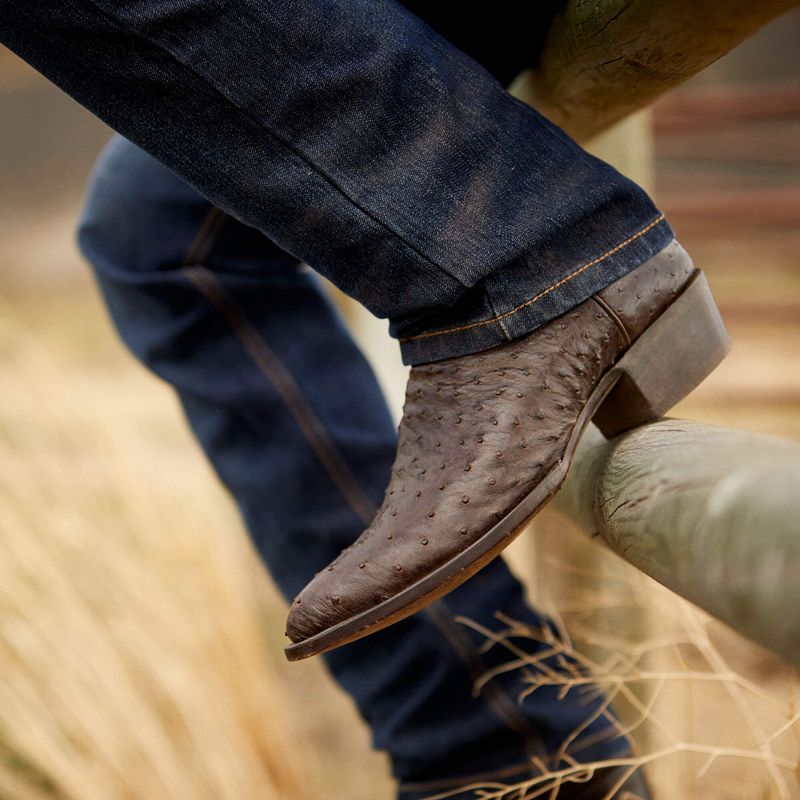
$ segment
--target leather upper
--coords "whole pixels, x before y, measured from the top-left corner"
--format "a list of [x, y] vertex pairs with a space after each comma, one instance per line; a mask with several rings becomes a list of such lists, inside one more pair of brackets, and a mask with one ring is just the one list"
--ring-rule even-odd
[[592, 298], [527, 336], [488, 351], [414, 367], [410, 373], [394, 466], [383, 502], [369, 528], [328, 567], [317, 575], [292, 604], [286, 632], [293, 642], [301, 641], [393, 596], [444, 563], [485, 534], [541, 482], [562, 457], [579, 414], [600, 379], [630, 345], [673, 300], [694, 270], [688, 256], [676, 242]]

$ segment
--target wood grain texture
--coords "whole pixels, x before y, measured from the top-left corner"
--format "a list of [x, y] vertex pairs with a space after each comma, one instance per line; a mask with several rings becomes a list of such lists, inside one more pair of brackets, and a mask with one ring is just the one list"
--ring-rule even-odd
[[572, 518], [587, 533], [598, 534], [612, 550], [651, 577], [800, 668], [800, 525], [797, 514], [800, 496], [800, 445], [783, 439], [680, 420], [664, 420], [633, 430], [609, 442], [591, 427], [580, 444], [570, 476], [555, 502], [557, 508]]
[[656, 3], [645, 0], [569, 0], [563, 12], [553, 22], [536, 69], [525, 72], [515, 84], [514, 92], [581, 142], [588, 140], [634, 111], [644, 107], [661, 94], [702, 70], [773, 19], [796, 5], [798, 0], [765, 0], [757, 4], [740, 0], [672, 0]]

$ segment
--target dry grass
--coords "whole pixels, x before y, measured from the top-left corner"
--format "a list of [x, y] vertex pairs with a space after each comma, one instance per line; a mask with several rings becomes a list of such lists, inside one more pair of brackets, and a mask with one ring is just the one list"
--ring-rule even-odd
[[[658, 798], [702, 798], [706, 800], [791, 800], [800, 796], [800, 682], [795, 672], [608, 553], [593, 547], [588, 562], [579, 536], [561, 542], [562, 556], [572, 550], [566, 563], [548, 544], [539, 541], [541, 583], [538, 602], [550, 611], [557, 623], [557, 632], [532, 629], [501, 616], [502, 628], [492, 631], [463, 620], [485, 637], [485, 648], [500, 647], [508, 653], [507, 662], [482, 678], [488, 682], [497, 671], [519, 671], [522, 679], [520, 702], [534, 702], [537, 690], [545, 686], [557, 686], [562, 697], [605, 698], [600, 711], [632, 745], [633, 756], [612, 762], [629, 770], [621, 777], [643, 767]], [[561, 745], [566, 766], [555, 772], [541, 765], [541, 776], [517, 785], [494, 784], [474, 787], [480, 800], [527, 800], [556, 797], [560, 785], [588, 780], [593, 769], [611, 762], [580, 764], [573, 760], [571, 746], [588, 721]], [[546, 645], [534, 658], [514, 642], [526, 637]], [[556, 659], [558, 668], [543, 662]]]
[[5, 306], [0, 313], [2, 412], [0, 416], [0, 528], [3, 545], [0, 582], [0, 796], [11, 799], [208, 798], [303, 798], [317, 796], [302, 760], [287, 741], [287, 711], [266, 650], [261, 617], [265, 580], [239, 529], [231, 507], [213, 487], [202, 461], [176, 458], [175, 438], [188, 447], [169, 419], [154, 418], [147, 391], [136, 391], [136, 380], [115, 384], [112, 375], [62, 372]]

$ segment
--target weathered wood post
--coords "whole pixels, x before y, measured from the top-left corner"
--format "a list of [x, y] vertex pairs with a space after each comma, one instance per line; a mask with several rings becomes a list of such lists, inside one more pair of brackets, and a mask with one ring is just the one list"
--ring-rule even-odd
[[800, 444], [773, 437], [679, 420], [665, 420], [633, 430], [609, 442], [592, 426], [582, 440], [566, 484], [555, 500], [555, 506], [573, 519], [586, 533], [595, 534], [628, 562], [745, 635], [775, 652], [795, 667], [800, 665]]

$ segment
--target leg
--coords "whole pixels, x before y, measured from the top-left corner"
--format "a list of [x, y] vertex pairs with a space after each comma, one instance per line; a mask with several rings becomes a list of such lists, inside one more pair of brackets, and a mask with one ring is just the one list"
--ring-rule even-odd
[[313, 266], [379, 316], [388, 317], [409, 364], [476, 352], [521, 336], [564, 313], [654, 255], [672, 239], [672, 231], [643, 192], [606, 165], [594, 159], [541, 116], [506, 93], [493, 76], [392, 0], [237, 0], [231, 3], [139, 2], [117, 3], [106, 0], [66, 0], [34, 3], [0, 0], [0, 38], [133, 142], [139, 144], [222, 209], [262, 231], [289, 252]]
[[[220, 213], [158, 163], [127, 142], [116, 139], [97, 166], [79, 237], [122, 338], [143, 362], [175, 387], [201, 446], [237, 502], [256, 545], [283, 592], [291, 597], [311, 575], [354, 539], [381, 499], [395, 449], [395, 432], [373, 376], [311, 274], [257, 232]], [[509, 780], [528, 769], [530, 755], [547, 756], [596, 707], [571, 698], [561, 701], [546, 691], [517, 706], [518, 678], [512, 673], [491, 681], [478, 698], [472, 696], [473, 678], [502, 661], [502, 654], [479, 655], [477, 639], [454, 619], [461, 614], [491, 627], [495, 610], [537, 626], [543, 623], [524, 603], [520, 586], [499, 559], [468, 584], [427, 610], [370, 639], [327, 655], [333, 675], [354, 698], [373, 731], [376, 746], [388, 750], [396, 777], [408, 786], [402, 800], [434, 794], [433, 781], [456, 787], [483, 773], [487, 780]], [[575, 756], [604, 758], [624, 748], [624, 742], [605, 742]], [[605, 775], [595, 781], [598, 799], [612, 777]], [[604, 727], [597, 723], [587, 733], [595, 735]], [[582, 784], [580, 797], [591, 797]]]

